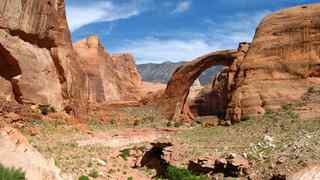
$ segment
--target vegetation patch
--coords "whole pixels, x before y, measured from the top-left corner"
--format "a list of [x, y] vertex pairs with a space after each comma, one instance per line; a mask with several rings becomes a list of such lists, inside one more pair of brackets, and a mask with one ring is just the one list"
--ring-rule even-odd
[[208, 177], [206, 176], [198, 176], [192, 175], [192, 174], [188, 169], [175, 167], [176, 166], [168, 166], [167, 171], [167, 175], [166, 175], [168, 180], [208, 180]]
[[130, 149], [124, 149], [120, 151], [120, 155], [119, 156], [123, 159], [127, 161], [129, 156], [130, 156]]
[[24, 180], [26, 179], [25, 174], [26, 173], [21, 170], [22, 169], [10, 168], [4, 167], [1, 163], [0, 166], [0, 180]]

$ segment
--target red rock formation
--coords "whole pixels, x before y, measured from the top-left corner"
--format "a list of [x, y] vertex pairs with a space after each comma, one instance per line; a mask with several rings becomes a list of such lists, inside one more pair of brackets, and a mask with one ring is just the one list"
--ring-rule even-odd
[[79, 110], [76, 106], [81, 106], [85, 88], [85, 77], [80, 68], [77, 56], [73, 50], [68, 26], [66, 21], [64, 0], [50, 0], [46, 1], [38, 0], [31, 0], [27, 2], [22, 0], [1, 0], [0, 5], [0, 81], [2, 85], [0, 89], [0, 96], [4, 97], [9, 100], [15, 100], [21, 103], [29, 103], [50, 104], [59, 110], [63, 109], [66, 105], [70, 105]]
[[200, 57], [181, 66], [177, 68], [172, 77], [168, 83], [166, 90], [159, 103], [159, 107], [166, 116], [171, 119], [188, 121], [194, 118], [191, 112], [187, 103], [187, 98], [189, 94], [190, 88], [193, 84], [195, 80], [199, 77], [202, 72], [215, 65], [221, 65], [230, 66], [234, 61], [237, 57], [238, 52], [234, 50], [229, 50], [225, 51], [221, 51], [208, 54], [204, 56]]
[[[216, 77], [223, 79], [213, 89], [212, 93], [223, 98], [221, 99], [212, 99], [212, 101], [224, 101], [216, 108], [223, 108], [226, 114], [225, 118], [237, 123], [243, 118], [262, 115], [268, 110], [276, 110], [287, 104], [295, 102], [301, 98], [310, 88], [320, 85], [320, 17], [320, 4], [314, 4], [312, 5], [302, 6], [286, 9], [266, 17], [262, 22], [257, 29], [255, 37], [250, 47], [242, 43], [236, 56], [229, 56], [231, 61], [225, 65], [229, 66], [222, 75]], [[163, 111], [169, 118], [191, 120], [192, 116], [185, 102], [185, 98], [194, 79], [197, 78], [202, 71], [216, 63], [216, 61], [205, 63], [200, 57], [200, 59], [182, 66], [176, 71], [168, 85], [165, 95], [168, 103], [162, 100]], [[220, 62], [225, 61], [224, 57], [216, 57], [217, 61], [220, 58]], [[211, 103], [210, 105], [215, 106], [218, 104]]]
[[98, 103], [107, 102], [118, 100], [135, 100], [139, 98], [138, 90], [142, 83], [140, 76], [137, 70], [135, 65], [133, 56], [129, 54], [125, 54], [109, 55], [102, 46], [97, 36], [91, 36], [86, 39], [77, 42], [74, 46], [76, 50], [80, 56], [82, 60], [82, 67], [86, 73], [88, 77], [87, 83], [88, 85], [89, 101]]
[[299, 100], [304, 93], [312, 86], [320, 86], [320, 75], [319, 77], [320, 68], [320, 4], [302, 6], [286, 9], [268, 16], [264, 19], [257, 29], [255, 37], [249, 50], [247, 55], [240, 66], [236, 76], [234, 91], [232, 93], [232, 99], [228, 106], [227, 118], [237, 122], [243, 117], [255, 116], [264, 114], [266, 110], [277, 110], [282, 106]]

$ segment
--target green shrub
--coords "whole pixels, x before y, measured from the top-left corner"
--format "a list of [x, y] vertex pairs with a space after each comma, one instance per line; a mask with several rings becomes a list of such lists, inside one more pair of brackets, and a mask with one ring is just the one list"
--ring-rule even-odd
[[127, 180], [133, 180], [133, 177], [128, 177]]
[[41, 114], [45, 115], [49, 115], [47, 114], [55, 112], [57, 111], [50, 105], [39, 105], [39, 108], [41, 112]]
[[130, 155], [130, 149], [124, 149], [120, 151], [120, 155], [119, 155], [122, 159], [127, 160]]
[[244, 117], [241, 117], [241, 121], [245, 121], [250, 120], [250, 117], [246, 116], [242, 116]]
[[27, 179], [25, 177], [25, 172], [24, 172], [20, 169], [11, 168], [7, 168], [0, 164], [0, 180], [23, 180]]
[[206, 180], [208, 179], [207, 176], [196, 176], [192, 175], [192, 173], [187, 169], [182, 168], [178, 168], [174, 166], [169, 166], [167, 170], [167, 179], [172, 180]]
[[90, 177], [86, 176], [83, 175], [79, 177], [79, 180], [89, 180], [89, 178]]

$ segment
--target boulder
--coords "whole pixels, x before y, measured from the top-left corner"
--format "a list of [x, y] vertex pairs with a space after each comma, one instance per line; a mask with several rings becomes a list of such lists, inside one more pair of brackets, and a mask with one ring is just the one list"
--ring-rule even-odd
[[64, 0], [50, 0], [46, 1], [38, 0], [33, 0], [26, 2], [22, 0], [4, 0], [0, 2], [0, 83], [5, 85], [0, 88], [0, 97], [16, 101], [20, 103], [35, 104], [49, 104], [53, 106], [58, 110], [62, 110], [67, 104], [72, 104], [75, 113], [80, 112], [81, 107], [85, 94], [85, 77], [80, 67], [78, 58], [72, 47], [71, 37], [66, 20]]
[[97, 36], [91, 36], [86, 39], [80, 41], [74, 44], [75, 51], [77, 51], [81, 58], [82, 69], [84, 70], [87, 77], [88, 90], [89, 98], [90, 102], [101, 103], [110, 101], [123, 100], [134, 100], [139, 98], [138, 90], [142, 83], [141, 79], [136, 67], [133, 56], [129, 54], [119, 54], [111, 55], [105, 50]]
[[39, 180], [44, 180], [42, 179], [51, 180], [62, 180], [60, 174], [60, 170], [55, 166], [53, 161], [49, 161], [45, 159], [42, 155], [27, 142], [26, 138], [21, 135], [18, 131], [9, 127], [5, 127], [0, 129], [0, 162], [3, 166], [8, 167], [21, 168], [26, 174], [26, 179]]

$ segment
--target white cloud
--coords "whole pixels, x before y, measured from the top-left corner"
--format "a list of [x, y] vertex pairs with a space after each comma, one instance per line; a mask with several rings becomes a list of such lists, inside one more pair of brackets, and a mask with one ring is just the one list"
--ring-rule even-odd
[[225, 22], [221, 23], [217, 23], [209, 19], [204, 19], [204, 23], [208, 24], [208, 31], [209, 39], [220, 42], [224, 48], [234, 48], [238, 43], [243, 41], [250, 42], [252, 41], [256, 28], [260, 22], [263, 18], [264, 17], [272, 11], [265, 10], [263, 11], [253, 12], [249, 14], [244, 13], [236, 14], [232, 16], [228, 17], [225, 18]]
[[129, 3], [120, 5], [116, 5], [110, 1], [104, 1], [106, 2], [101, 2], [93, 3], [87, 6], [67, 6], [67, 17], [68, 21], [71, 31], [81, 28], [81, 27], [91, 23], [98, 22], [108, 22], [117, 20], [121, 19], [125, 19], [139, 14], [140, 12], [138, 8], [135, 3]]
[[141, 40], [135, 41], [130, 41], [127, 45], [120, 48], [115, 51], [118, 52], [128, 52], [134, 54], [138, 62], [138, 63], [153, 62], [157, 63], [165, 61], [169, 61], [176, 62], [180, 61], [191, 60], [199, 56], [215, 50], [219, 49], [219, 44], [211, 45], [202, 39], [181, 40], [177, 39], [163, 40], [156, 38], [149, 37]]
[[172, 34], [172, 38], [160, 39], [162, 38], [149, 37], [139, 40], [132, 40], [125, 43], [119, 48], [114, 50], [114, 52], [128, 52], [133, 54], [139, 64], [148, 62], [159, 63], [166, 61], [170, 61], [175, 62], [192, 60], [207, 53], [214, 51], [226, 49], [237, 49], [239, 42], [247, 41], [248, 42], [252, 41], [255, 30], [261, 19], [270, 11], [264, 11], [262, 12], [254, 12], [250, 14], [238, 14], [232, 17], [226, 19], [225, 23], [216, 23], [209, 19], [204, 19], [204, 23], [208, 24], [208, 30], [204, 32], [174, 32], [177, 34]]
[[177, 7], [174, 9], [173, 13], [182, 13], [187, 11], [191, 8], [192, 2], [190, 1], [183, 1], [179, 3], [178, 3]]

